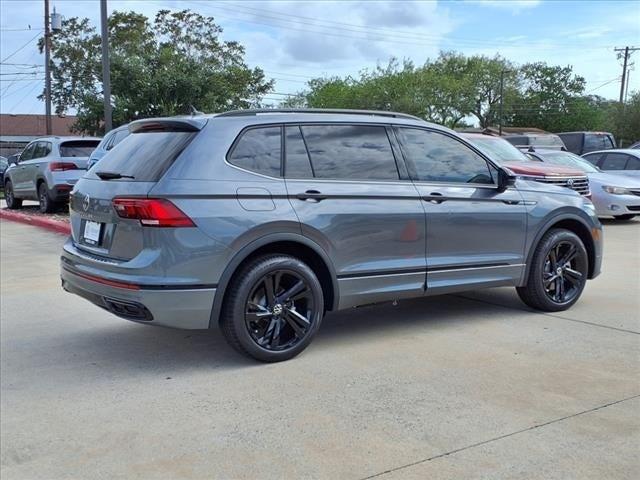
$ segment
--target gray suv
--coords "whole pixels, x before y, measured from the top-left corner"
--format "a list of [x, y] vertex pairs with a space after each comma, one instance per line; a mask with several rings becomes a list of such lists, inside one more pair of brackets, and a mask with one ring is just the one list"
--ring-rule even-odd
[[17, 159], [7, 169], [4, 176], [5, 198], [8, 208], [17, 209], [21, 207], [23, 199], [38, 200], [41, 212], [46, 213], [52, 212], [61, 204], [66, 202], [75, 183], [86, 170], [88, 157], [99, 143], [101, 139], [82, 137], [59, 137], [55, 136], [40, 138], [29, 143]]
[[119, 316], [136, 322], [190, 329], [206, 329], [219, 325], [229, 343], [240, 352], [266, 362], [285, 360], [303, 351], [317, 332], [325, 312], [380, 302], [489, 287], [515, 286], [524, 303], [545, 311], [564, 311], [577, 301], [587, 281], [600, 273], [603, 231], [590, 201], [570, 189], [514, 178], [471, 144], [452, 131], [408, 115], [385, 112], [323, 110], [247, 110], [208, 116], [143, 120], [130, 123], [130, 134], [77, 183], [71, 194], [72, 237], [65, 243], [61, 259], [62, 287]]

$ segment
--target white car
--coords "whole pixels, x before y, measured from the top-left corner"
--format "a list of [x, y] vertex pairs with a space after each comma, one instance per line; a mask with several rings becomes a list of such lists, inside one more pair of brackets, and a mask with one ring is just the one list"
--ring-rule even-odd
[[[547, 163], [580, 169], [588, 174], [591, 191], [591, 199], [596, 209], [598, 216], [612, 216], [617, 220], [630, 220], [636, 215], [640, 215], [640, 177], [620, 175], [616, 172], [604, 172], [584, 159], [570, 152], [548, 149], [531, 149], [526, 152], [532, 158]], [[609, 150], [607, 154], [613, 151]]]

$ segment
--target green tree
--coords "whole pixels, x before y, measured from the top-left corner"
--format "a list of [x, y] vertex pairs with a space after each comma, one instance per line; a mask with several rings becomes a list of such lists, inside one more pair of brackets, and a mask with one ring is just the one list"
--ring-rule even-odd
[[[261, 97], [273, 89], [273, 81], [266, 80], [263, 71], [258, 68], [251, 69], [244, 62], [244, 48], [237, 42], [219, 40], [221, 29], [212, 19], [187, 10], [175, 12], [160, 10], [153, 20], [135, 12], [114, 12], [109, 18], [109, 33], [113, 115], [115, 126], [139, 118], [188, 113], [191, 104], [200, 111], [213, 112], [237, 108], [246, 108], [259, 105]], [[61, 31], [52, 35], [52, 99], [58, 115], [74, 108], [78, 115], [77, 130], [93, 134], [101, 133], [104, 114], [101, 87], [101, 60], [100, 37], [88, 20], [74, 17], [66, 20]]]
[[610, 129], [618, 141], [619, 146], [628, 146], [633, 143], [640, 140], [640, 91], [631, 92], [630, 98], [624, 106], [617, 102], [611, 102], [609, 111], [610, 119]]

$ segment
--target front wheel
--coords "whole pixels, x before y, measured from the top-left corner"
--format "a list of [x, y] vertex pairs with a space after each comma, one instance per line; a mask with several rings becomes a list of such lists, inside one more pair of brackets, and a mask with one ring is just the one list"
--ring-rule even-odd
[[324, 313], [323, 291], [315, 274], [309, 266], [297, 258], [286, 255], [268, 255], [257, 258], [243, 267], [233, 278], [227, 289], [228, 294], [223, 306], [220, 322], [224, 335], [233, 348], [244, 354], [264, 362], [275, 362], [289, 359], [297, 355], [307, 347], [318, 330]]
[[5, 184], [4, 195], [6, 204], [9, 209], [18, 209], [22, 207], [22, 199], [17, 199], [14, 193], [11, 181], [7, 181]]
[[536, 309], [546, 311], [562, 311], [571, 307], [579, 298], [585, 286], [588, 273], [588, 255], [583, 243], [575, 233], [564, 229], [555, 229], [546, 233], [539, 243], [534, 252], [526, 286], [517, 288], [517, 292], [522, 301], [529, 306]]

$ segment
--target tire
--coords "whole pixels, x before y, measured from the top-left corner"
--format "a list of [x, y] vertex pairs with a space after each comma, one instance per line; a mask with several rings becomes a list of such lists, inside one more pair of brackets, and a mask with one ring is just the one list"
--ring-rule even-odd
[[21, 209], [23, 200], [15, 198], [13, 190], [11, 181], [6, 181], [4, 191], [5, 201], [8, 209]]
[[227, 293], [221, 313], [220, 324], [223, 334], [230, 345], [239, 352], [262, 362], [277, 362], [287, 360], [299, 354], [309, 345], [319, 328], [324, 314], [324, 302], [322, 288], [314, 272], [307, 264], [292, 256], [276, 254], [258, 257], [245, 265], [235, 274], [227, 288]]
[[614, 216], [614, 219], [617, 221], [626, 221], [630, 220], [635, 217], [635, 214], [626, 214], [624, 215]]
[[38, 187], [38, 193], [39, 209], [41, 213], [52, 213], [57, 209], [57, 204], [52, 201], [48, 193], [48, 189], [46, 183], [42, 182]]
[[552, 229], [543, 236], [536, 248], [533, 255], [526, 286], [517, 288], [517, 292], [521, 300], [527, 305], [535, 309], [550, 312], [562, 311], [568, 309], [579, 299], [587, 280], [589, 263], [587, 252], [581, 239], [574, 233], [565, 229]]

